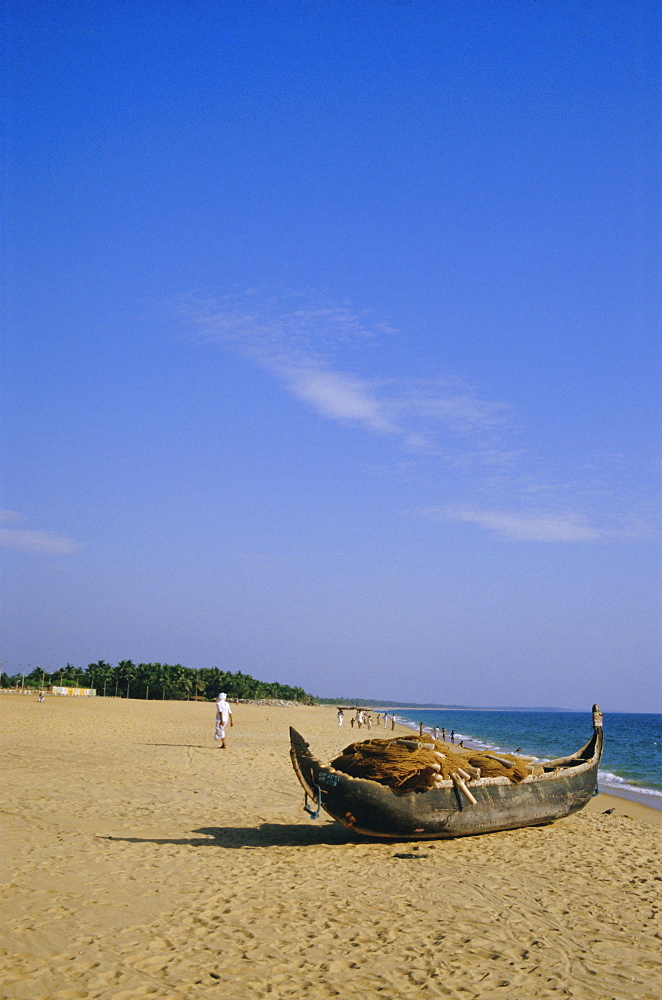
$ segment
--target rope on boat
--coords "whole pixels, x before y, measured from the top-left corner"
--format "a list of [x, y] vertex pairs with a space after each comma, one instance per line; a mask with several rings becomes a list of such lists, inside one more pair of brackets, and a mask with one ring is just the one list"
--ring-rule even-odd
[[318, 818], [321, 810], [321, 788], [316, 784], [317, 798], [317, 807], [315, 810], [308, 805], [308, 793], [304, 791], [304, 809], [311, 817], [314, 821]]

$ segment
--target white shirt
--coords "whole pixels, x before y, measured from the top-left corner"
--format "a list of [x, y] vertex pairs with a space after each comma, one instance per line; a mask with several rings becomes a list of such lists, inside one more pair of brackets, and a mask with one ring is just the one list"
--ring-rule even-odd
[[231, 708], [226, 700], [216, 700], [216, 706], [217, 714], [224, 725], [226, 724], [232, 712]]

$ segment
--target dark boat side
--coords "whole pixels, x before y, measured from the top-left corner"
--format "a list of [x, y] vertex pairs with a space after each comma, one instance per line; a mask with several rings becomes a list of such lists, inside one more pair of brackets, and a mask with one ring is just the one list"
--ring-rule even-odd
[[309, 746], [296, 730], [290, 729], [291, 746], [290, 753], [294, 769], [308, 797], [337, 821], [358, 833], [381, 838], [406, 839], [450, 838], [548, 823], [578, 811], [590, 800], [597, 788], [597, 777], [603, 742], [602, 717], [598, 706], [594, 706], [593, 715], [594, 731], [592, 737], [576, 754], [546, 762], [543, 774], [529, 776], [517, 784], [504, 777], [477, 779], [468, 784], [469, 798], [450, 779], [439, 788], [401, 793], [372, 780], [352, 777], [318, 761], [310, 751]]

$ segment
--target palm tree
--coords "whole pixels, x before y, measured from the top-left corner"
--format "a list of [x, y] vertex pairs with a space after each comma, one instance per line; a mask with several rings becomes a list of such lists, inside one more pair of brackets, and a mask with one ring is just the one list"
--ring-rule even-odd
[[105, 696], [107, 683], [112, 673], [113, 668], [105, 660], [101, 659], [97, 662], [88, 664], [87, 671], [90, 681], [90, 685], [92, 688], [103, 683], [103, 696]]
[[140, 663], [137, 668], [136, 683], [138, 692], [142, 695], [143, 691], [146, 699], [148, 699], [149, 691], [150, 687], [154, 690], [158, 688], [161, 680], [161, 664], [157, 663]]
[[177, 696], [181, 701], [185, 697], [189, 696], [192, 685], [191, 671], [187, 668], [180, 664], [176, 664], [172, 669], [173, 686]]
[[161, 680], [162, 700], [166, 700], [166, 693], [168, 697], [170, 697], [171, 687], [171, 678], [172, 668], [167, 664], [158, 664], [159, 668], [159, 675]]
[[118, 676], [121, 681], [125, 682], [126, 686], [126, 698], [128, 699], [130, 695], [130, 688], [131, 682], [135, 680], [136, 674], [136, 665], [130, 660], [123, 660], [118, 663], [117, 668]]

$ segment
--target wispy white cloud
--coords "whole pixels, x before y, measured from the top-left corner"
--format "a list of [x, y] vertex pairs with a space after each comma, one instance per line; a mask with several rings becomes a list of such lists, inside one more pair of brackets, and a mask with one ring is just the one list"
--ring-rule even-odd
[[[636, 506], [615, 484], [624, 480], [609, 474], [599, 462], [589, 471], [576, 470], [575, 481], [562, 481], [551, 471], [560, 465], [554, 458], [548, 463], [532, 448], [522, 446], [523, 429], [518, 426], [508, 403], [485, 399], [480, 391], [453, 373], [419, 376], [384, 371], [388, 363], [388, 344], [399, 335], [389, 325], [375, 321], [368, 311], [355, 311], [348, 304], [321, 303], [308, 293], [268, 297], [251, 290], [240, 295], [189, 301], [179, 306], [199, 337], [231, 348], [274, 377], [284, 390], [324, 418], [353, 425], [368, 433], [389, 437], [403, 450], [417, 458], [426, 495], [443, 492], [444, 504], [421, 506], [417, 513], [447, 521], [466, 522], [510, 539], [537, 542], [583, 542], [641, 537], [651, 533], [651, 519], [633, 517]], [[606, 478], [600, 483], [600, 469]]]
[[585, 517], [572, 513], [553, 513], [542, 511], [514, 512], [447, 506], [449, 507], [427, 507], [420, 512], [433, 518], [473, 523], [480, 527], [513, 540], [544, 542], [592, 542], [607, 538], [607, 533], [590, 525]]
[[291, 368], [286, 380], [287, 387], [292, 394], [310, 404], [322, 415], [334, 419], [359, 423], [367, 429], [381, 433], [400, 433], [400, 429], [387, 415], [387, 407], [368, 383], [356, 377], [337, 371], [306, 367]]
[[311, 305], [306, 296], [261, 299], [249, 292], [245, 295], [187, 303], [185, 310], [200, 335], [234, 348], [279, 380], [285, 389], [325, 418], [354, 423], [371, 432], [392, 435], [413, 450], [434, 451], [440, 449], [439, 435], [454, 435], [470, 441], [476, 454], [489, 449], [495, 456], [493, 434], [507, 419], [507, 406], [481, 399], [475, 390], [455, 377], [433, 378], [382, 377], [366, 376], [337, 361], [340, 353], [351, 358], [359, 351], [368, 351], [368, 363], [375, 363], [374, 351], [380, 341], [396, 332], [386, 324], [373, 321], [367, 312], [356, 312], [346, 305]]
[[17, 550], [48, 553], [62, 555], [72, 554], [81, 548], [81, 544], [70, 537], [46, 530], [33, 529], [15, 526], [24, 522], [24, 516], [17, 512], [0, 510], [0, 522], [10, 526], [0, 527], [0, 546]]

